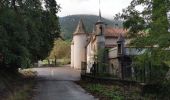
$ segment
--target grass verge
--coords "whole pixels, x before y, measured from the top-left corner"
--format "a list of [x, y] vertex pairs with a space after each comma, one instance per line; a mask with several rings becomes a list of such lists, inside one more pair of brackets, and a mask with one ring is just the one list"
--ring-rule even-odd
[[159, 97], [159, 94], [151, 93], [145, 93], [143, 92], [143, 88], [139, 87], [140, 86], [128, 85], [124, 85], [119, 83], [113, 84], [107, 83], [101, 82], [103, 83], [96, 82], [86, 81], [80, 80], [82, 81], [75, 82], [83, 88], [88, 92], [95, 96], [97, 98], [99, 98], [99, 100], [170, 100], [168, 96], [169, 95], [163, 97]]
[[0, 89], [2, 91], [0, 96], [1, 100], [30, 100], [32, 99], [33, 91], [34, 87], [36, 83], [36, 78], [35, 80], [36, 74], [37, 73], [30, 70], [26, 70], [28, 71], [20, 71], [20, 73], [8, 73], [8, 74], [4, 72], [0, 72], [0, 78], [1, 82]]

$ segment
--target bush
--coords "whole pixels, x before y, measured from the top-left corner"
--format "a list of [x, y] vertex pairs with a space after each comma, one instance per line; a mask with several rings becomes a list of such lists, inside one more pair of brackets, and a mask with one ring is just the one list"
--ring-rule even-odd
[[[144, 79], [145, 77], [146, 82], [148, 82], [150, 84], [159, 84], [163, 82], [165, 79], [166, 81], [166, 77], [168, 70], [169, 72], [169, 66], [165, 61], [169, 59], [167, 57], [166, 59], [161, 55], [166, 53], [166, 51], [152, 51], [155, 53], [151, 53], [151, 51], [149, 52], [147, 52], [141, 55], [134, 57], [133, 60], [132, 66], [134, 69], [134, 73], [135, 75], [133, 76], [140, 78], [140, 79]], [[163, 54], [160, 54], [161, 53]]]

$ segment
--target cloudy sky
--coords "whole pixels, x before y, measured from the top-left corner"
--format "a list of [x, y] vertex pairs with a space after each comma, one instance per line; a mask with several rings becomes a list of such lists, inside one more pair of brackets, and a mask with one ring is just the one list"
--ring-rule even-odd
[[[58, 4], [61, 4], [59, 5], [63, 8], [61, 8], [61, 12], [60, 12], [57, 14], [61, 17], [69, 15], [78, 14], [89, 14], [98, 15], [99, 4], [99, 0], [56, 0]], [[101, 8], [102, 16], [106, 18], [110, 18], [109, 19], [113, 18], [114, 14], [115, 14], [122, 11], [122, 9], [127, 7], [130, 3], [133, 0], [101, 0]]]

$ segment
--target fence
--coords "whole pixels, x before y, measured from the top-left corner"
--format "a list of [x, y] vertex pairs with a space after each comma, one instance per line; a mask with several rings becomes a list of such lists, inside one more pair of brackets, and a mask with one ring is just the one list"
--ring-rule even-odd
[[146, 83], [150, 82], [151, 78], [152, 72], [151, 66], [145, 66], [141, 67], [132, 65], [128, 66], [125, 66], [125, 75], [124, 73], [125, 77], [124, 75], [124, 80], [128, 80], [135, 81], [141, 83]]
[[91, 69], [90, 73], [86, 73], [86, 64], [84, 61], [82, 64], [82, 75], [86, 75], [91, 76], [95, 78], [96, 77], [104, 78], [105, 79], [109, 78], [109, 80], [111, 79], [116, 80], [120, 80], [136, 82], [141, 83], [147, 83], [158, 82], [164, 79], [169, 68], [166, 67], [168, 66], [160, 65], [154, 65], [150, 63], [146, 63], [142, 64], [145, 66], [139, 66], [132, 64], [128, 64], [130, 65], [124, 64], [126, 63], [125, 61], [122, 65], [122, 69], [123, 68], [121, 72], [122, 77], [121, 78], [116, 75], [113, 73], [109, 73], [110, 69], [109, 70], [109, 66], [105, 66], [101, 68], [98, 67], [102, 67], [98, 65], [100, 64], [95, 64]]

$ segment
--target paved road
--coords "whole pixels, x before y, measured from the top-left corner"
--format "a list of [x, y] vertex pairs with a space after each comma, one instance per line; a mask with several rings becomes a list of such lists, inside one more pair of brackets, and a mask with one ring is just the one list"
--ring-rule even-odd
[[80, 80], [80, 71], [74, 70], [70, 68], [67, 66], [63, 67], [51, 68], [36, 68], [32, 70], [36, 70], [38, 73], [38, 75], [39, 79], [38, 84], [35, 91], [36, 91], [36, 95], [33, 100], [96, 100], [93, 96], [89, 94], [79, 86], [72, 81]]

